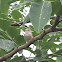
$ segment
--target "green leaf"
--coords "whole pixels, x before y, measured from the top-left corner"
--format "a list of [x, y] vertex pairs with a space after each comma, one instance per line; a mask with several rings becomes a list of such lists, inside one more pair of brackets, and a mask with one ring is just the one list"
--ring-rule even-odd
[[21, 0], [21, 3], [25, 2], [23, 1], [25, 0]]
[[48, 28], [51, 27], [51, 25], [47, 25], [43, 28], [46, 29]]
[[47, 41], [52, 42], [56, 42], [56, 38], [51, 38]]
[[50, 59], [45, 59], [41, 57], [34, 57], [33, 61], [34, 59], [34, 61], [43, 62], [48, 62], [49, 60]]
[[0, 39], [0, 48], [1, 48], [7, 51], [7, 52], [14, 48], [14, 43], [10, 40], [4, 39]]
[[11, 40], [12, 39], [7, 32], [8, 31], [2, 31], [4, 30], [0, 29], [0, 39], [6, 39]]
[[50, 50], [54, 53], [55, 51], [56, 53], [56, 48], [51, 48]]
[[49, 35], [45, 35], [43, 39], [42, 39], [44, 42], [48, 40], [50, 37]]
[[7, 30], [8, 34], [13, 38], [20, 34], [20, 29], [18, 29], [15, 27], [9, 27]]
[[52, 9], [51, 6], [51, 2], [47, 1], [42, 1], [38, 2], [33, 2], [30, 9], [30, 20], [32, 23], [36, 31], [39, 33], [41, 30], [47, 23], [50, 17]]
[[54, 53], [54, 54], [61, 55], [62, 55], [62, 49], [59, 50]]
[[39, 42], [37, 41], [33, 44], [36, 46], [40, 45], [39, 44]]
[[42, 61], [44, 59], [40, 57], [34, 57], [33, 60], [36, 61]]
[[[40, 34], [41, 33], [38, 33], [35, 31], [33, 26], [31, 25], [30, 24], [31, 29], [33, 32], [32, 33], [34, 37]], [[41, 32], [42, 32], [42, 31], [41, 30]]]
[[0, 22], [0, 28], [4, 30], [4, 31], [7, 30], [11, 23], [11, 22], [4, 19], [1, 19]]
[[33, 33], [33, 37], [34, 36], [40, 35], [35, 31], [31, 32]]
[[60, 35], [57, 34], [56, 35], [52, 35], [51, 38], [58, 38], [62, 36], [62, 34], [58, 34]]
[[50, 62], [55, 62], [57, 61], [52, 59], [50, 60], [48, 61]]
[[51, 26], [54, 22], [54, 20], [51, 20], [50, 22]]
[[60, 2], [52, 2], [52, 15], [56, 14], [57, 15], [61, 16], [62, 14], [62, 6]]
[[24, 41], [24, 36], [18, 35], [15, 37], [15, 40], [16, 44], [20, 46], [26, 43], [25, 39]]
[[8, 54], [7, 53], [5, 50], [1, 49], [0, 50], [0, 57], [4, 55], [4, 54]]
[[41, 56], [41, 50], [37, 49], [35, 51], [36, 56], [39, 57]]
[[19, 56], [21, 57], [12, 58], [14, 59], [7, 61], [10, 62], [22, 62], [23, 58], [23, 56]]
[[3, 13], [0, 14], [0, 19], [2, 19], [3, 20], [7, 18], [7, 17], [8, 16]]
[[61, 22], [56, 26], [61, 27], [62, 27], [62, 22]]
[[12, 10], [12, 15], [15, 20], [19, 21], [19, 18], [22, 18], [22, 15], [19, 11], [15, 10], [13, 12]]
[[42, 49], [42, 57], [45, 58], [46, 58], [48, 49]]
[[[42, 48], [45, 49], [57, 48], [59, 46], [51, 42], [42, 42], [41, 45]], [[54, 47], [53, 48], [53, 46], [54, 46]]]
[[57, 57], [57, 62], [62, 62], [62, 57]]
[[3, 13], [7, 15], [8, 14], [9, 4], [8, 4], [10, 0], [0, 0], [0, 14]]
[[61, 50], [62, 46], [62, 42], [60, 45], [59, 43], [59, 47]]

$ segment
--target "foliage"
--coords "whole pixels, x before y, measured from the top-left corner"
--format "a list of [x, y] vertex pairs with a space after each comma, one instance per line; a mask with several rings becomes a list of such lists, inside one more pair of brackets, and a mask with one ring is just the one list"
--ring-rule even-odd
[[[11, 23], [14, 23], [12, 22], [16, 23], [22, 21], [24, 21], [24, 24], [25, 24], [30, 21], [31, 22], [33, 26], [30, 26], [32, 31], [33, 31], [33, 35], [36, 36], [43, 32], [42, 30], [43, 28], [46, 29], [48, 28], [54, 23], [55, 19], [50, 19], [51, 16], [55, 16], [53, 15], [55, 14], [61, 17], [60, 20], [62, 20], [62, 0], [0, 0], [0, 57], [4, 56], [3, 55], [8, 53], [17, 47], [20, 46], [24, 45], [26, 43], [24, 39], [23, 35], [20, 35], [21, 31], [21, 30], [25, 30], [25, 29], [24, 25], [18, 26], [17, 27], [15, 26], [11, 26]], [[35, 61], [42, 62], [62, 62], [62, 43], [58, 45], [54, 43], [57, 42], [61, 42], [62, 40], [59, 38], [62, 36], [62, 32], [58, 31], [60, 32], [56, 31], [58, 32], [52, 32], [48, 34], [41, 40], [39, 40], [33, 44], [36, 46], [36, 50], [34, 51], [30, 49], [26, 49], [28, 50], [34, 54], [35, 56], [35, 57], [31, 59], [29, 57], [27, 61], [26, 61], [26, 57], [23, 56], [23, 55], [19, 57], [18, 56], [13, 58], [14, 59], [9, 58], [6, 62], [16, 62], [20, 61], [19, 62], [24, 60], [27, 62], [37, 62]], [[29, 14], [28, 12], [27, 16], [24, 15], [27, 13], [24, 13], [28, 11], [24, 9], [27, 7], [31, 8], [30, 9]], [[57, 27], [62, 27], [62, 22], [60, 22]], [[49, 54], [47, 53], [49, 49], [52, 51], [52, 54]], [[57, 58], [56, 60], [51, 59], [54, 57], [58, 57]], [[49, 20], [50, 24], [49, 25], [47, 24]], [[59, 48], [59, 50], [58, 51], [55, 49]], [[50, 56], [51, 58], [48, 57]], [[20, 3], [17, 3], [18, 2]]]

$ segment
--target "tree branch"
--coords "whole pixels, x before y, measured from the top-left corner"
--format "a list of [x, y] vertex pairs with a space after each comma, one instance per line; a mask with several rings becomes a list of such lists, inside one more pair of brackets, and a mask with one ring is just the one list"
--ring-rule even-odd
[[[22, 20], [21, 22], [11, 23], [11, 26], [19, 26], [23, 25], [24, 22]], [[30, 19], [29, 21], [26, 23], [30, 23]]]
[[58, 24], [59, 18], [61, 17], [57, 16], [55, 21], [53, 25], [49, 28], [44, 31], [46, 32], [43, 32], [39, 35], [33, 38], [27, 43], [21, 46], [20, 46], [9, 53], [4, 55], [5, 56], [0, 57], [0, 62], [6, 61], [7, 59], [11, 57], [19, 51], [27, 48], [32, 44], [38, 40], [43, 39], [43, 37], [47, 34], [51, 32], [60, 31], [62, 31], [62, 28], [56, 28], [56, 27]]
[[23, 23], [23, 21], [21, 22], [12, 23], [11, 26], [21, 26]]
[[58, 31], [62, 31], [62, 28], [56, 28], [53, 30]]
[[50, 27], [49, 29], [46, 29], [46, 31], [39, 35], [30, 40], [31, 41], [27, 43], [22, 46], [19, 46], [19, 47], [15, 49], [11, 52], [5, 55], [0, 58], [0, 62], [5, 61], [9, 58], [13, 56], [14, 54], [23, 49], [27, 48], [36, 41], [41, 39], [47, 34], [51, 32], [60, 31], [62, 31], [62, 28], [55, 28], [55, 31], [52, 31]]
[[51, 29], [54, 29], [59, 23], [60, 16], [57, 16], [55, 21], [53, 25], [52, 24]]

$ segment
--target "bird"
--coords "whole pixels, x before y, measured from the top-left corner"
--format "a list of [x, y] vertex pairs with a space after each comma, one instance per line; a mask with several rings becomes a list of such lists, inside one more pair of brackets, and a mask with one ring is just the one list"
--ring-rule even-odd
[[24, 38], [26, 42], [29, 42], [33, 37], [31, 30], [28, 28], [26, 29], [25, 30]]

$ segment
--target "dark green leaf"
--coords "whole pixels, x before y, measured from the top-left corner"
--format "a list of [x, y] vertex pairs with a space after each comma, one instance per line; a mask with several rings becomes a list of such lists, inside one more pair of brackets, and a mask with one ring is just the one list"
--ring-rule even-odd
[[41, 57], [34, 57], [33, 61], [34, 60], [35, 61], [44, 62], [48, 62], [49, 60], [50, 59], [45, 59]]
[[0, 50], [0, 57], [7, 53], [5, 50], [1, 49]]
[[48, 49], [42, 49], [42, 57], [45, 58], [46, 58]]
[[11, 23], [11, 22], [4, 19], [0, 20], [0, 28], [4, 30], [7, 30]]
[[12, 15], [15, 20], [19, 21], [19, 18], [22, 18], [22, 15], [19, 11], [15, 10], [13, 12], [12, 10]]
[[62, 46], [62, 42], [60, 45], [59, 43], [59, 45], [60, 50]]
[[8, 4], [10, 0], [0, 0], [0, 14], [3, 13], [7, 15], [8, 15], [9, 4]]
[[39, 42], [37, 41], [33, 44], [36, 46], [40, 45], [39, 44]]
[[51, 20], [50, 22], [51, 26], [54, 22], [54, 20]]
[[12, 39], [7, 32], [8, 31], [2, 31], [4, 30], [0, 29], [0, 39], [6, 39], [11, 40]]
[[61, 27], [62, 27], [62, 22], [61, 22], [56, 26]]
[[18, 35], [15, 37], [15, 40], [16, 44], [20, 46], [26, 43], [25, 39], [24, 41], [24, 36]]
[[55, 14], [60, 16], [61, 14], [62, 16], [62, 6], [60, 2], [52, 2], [52, 15], [54, 15]]
[[62, 53], [62, 49], [59, 50], [54, 53], [54, 54], [61, 55]]
[[22, 62], [23, 58], [23, 56], [18, 57], [14, 58], [13, 59], [8, 62]]
[[37, 49], [35, 51], [36, 56], [39, 57], [41, 56], [41, 50]]
[[31, 32], [33, 33], [33, 37], [34, 36], [40, 35], [35, 31]]
[[[55, 41], [56, 38], [51, 38], [47, 41], [52, 42], [56, 42], [56, 39]], [[59, 41], [58, 40], [58, 42], [59, 42]]]
[[[41, 45], [42, 48], [45, 49], [57, 48], [59, 46], [51, 42], [42, 42]], [[54, 47], [53, 48], [53, 46], [54, 46]]]
[[42, 39], [44, 42], [48, 40], [50, 37], [49, 35], [44, 35], [46, 36]]
[[43, 28], [46, 29], [48, 28], [51, 27], [51, 25], [47, 25]]
[[56, 48], [51, 48], [50, 50], [54, 53], [55, 51], [56, 53]]
[[13, 38], [20, 34], [20, 29], [18, 29], [15, 27], [9, 27], [7, 30], [8, 34]]

